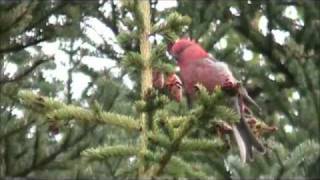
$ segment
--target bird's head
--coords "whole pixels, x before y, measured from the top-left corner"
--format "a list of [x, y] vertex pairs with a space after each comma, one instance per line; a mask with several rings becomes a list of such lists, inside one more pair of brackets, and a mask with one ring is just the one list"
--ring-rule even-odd
[[172, 56], [176, 58], [179, 57], [180, 54], [188, 47], [197, 43], [195, 41], [190, 39], [191, 38], [182, 38], [177, 40], [176, 41], [169, 44], [168, 47], [168, 51]]

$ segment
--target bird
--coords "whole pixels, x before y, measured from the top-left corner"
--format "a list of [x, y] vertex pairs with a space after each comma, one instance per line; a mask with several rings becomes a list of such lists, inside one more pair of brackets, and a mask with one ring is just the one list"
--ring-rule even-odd
[[198, 43], [196, 41], [189, 38], [181, 38], [167, 45], [168, 52], [175, 58], [180, 69], [180, 76], [187, 99], [190, 105], [196, 99], [197, 89], [197, 85], [200, 84], [206, 88], [210, 94], [214, 92], [215, 88], [219, 86], [223, 91], [233, 92], [229, 100], [232, 102], [232, 107], [240, 116], [240, 121], [231, 125], [233, 134], [236, 142], [239, 148], [241, 161], [243, 162], [247, 162], [247, 160], [252, 160], [253, 155], [252, 150], [254, 148], [263, 154], [265, 151], [264, 145], [255, 137], [244, 118], [245, 100], [253, 104], [259, 108], [252, 98], [250, 97], [245, 89], [235, 77], [227, 64], [216, 59], [209, 53]]

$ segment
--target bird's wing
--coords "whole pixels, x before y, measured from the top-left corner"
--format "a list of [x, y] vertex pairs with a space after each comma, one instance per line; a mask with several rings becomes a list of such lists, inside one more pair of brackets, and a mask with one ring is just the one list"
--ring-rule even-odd
[[213, 91], [213, 89], [217, 86], [223, 86], [227, 83], [235, 84], [238, 82], [237, 81], [234, 77], [230, 69], [226, 63], [219, 61], [213, 61], [213, 60], [209, 58], [205, 58], [200, 60], [193, 62], [192, 66], [195, 68], [194, 76], [198, 76], [197, 79], [199, 79], [202, 84], [206, 85], [206, 87], [209, 91]]

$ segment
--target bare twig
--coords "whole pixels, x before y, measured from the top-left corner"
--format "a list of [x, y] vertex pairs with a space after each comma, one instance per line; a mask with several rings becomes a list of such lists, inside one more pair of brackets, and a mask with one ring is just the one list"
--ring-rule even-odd
[[23, 43], [17, 43], [10, 45], [8, 46], [10, 47], [7, 47], [0, 49], [0, 54], [4, 53], [15, 52], [23, 49], [37, 44], [41, 42], [45, 41], [49, 39], [48, 37], [44, 37], [46, 38], [42, 38], [30, 41], [31, 42]]
[[35, 170], [45, 166], [49, 164], [55, 160], [57, 156], [61, 154], [66, 152], [68, 149], [70, 147], [78, 145], [91, 131], [93, 131], [96, 126], [93, 126], [88, 129], [88, 130], [83, 133], [82, 133], [76, 137], [72, 140], [71, 141], [71, 136], [72, 132], [69, 131], [66, 136], [66, 137], [58, 149], [49, 155], [41, 159], [31, 166], [18, 172], [14, 173], [14, 176], [25, 176], [29, 174], [31, 172]]
[[0, 85], [2, 85], [6, 83], [19, 81], [21, 80], [31, 73], [40, 65], [53, 59], [51, 58], [47, 59], [40, 59], [34, 62], [31, 66], [32, 67], [27, 68], [20, 73], [16, 74], [14, 77], [10, 78], [6, 76], [2, 78], [0, 78]]

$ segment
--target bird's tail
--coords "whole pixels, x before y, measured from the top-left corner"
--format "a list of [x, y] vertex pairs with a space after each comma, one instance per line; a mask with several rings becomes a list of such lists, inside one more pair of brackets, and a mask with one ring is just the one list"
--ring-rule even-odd
[[[237, 113], [238, 112], [239, 113], [241, 118], [239, 122], [232, 126], [232, 130], [237, 144], [238, 145], [242, 162], [246, 162], [248, 159], [252, 159], [253, 154], [252, 153], [252, 149], [253, 147], [260, 152], [264, 153], [265, 152], [265, 148], [258, 140], [254, 135], [248, 125], [243, 116], [243, 114], [241, 111], [241, 107], [242, 99], [238, 97], [234, 97], [234, 105]], [[239, 101], [239, 99], [240, 100], [240, 104]]]

